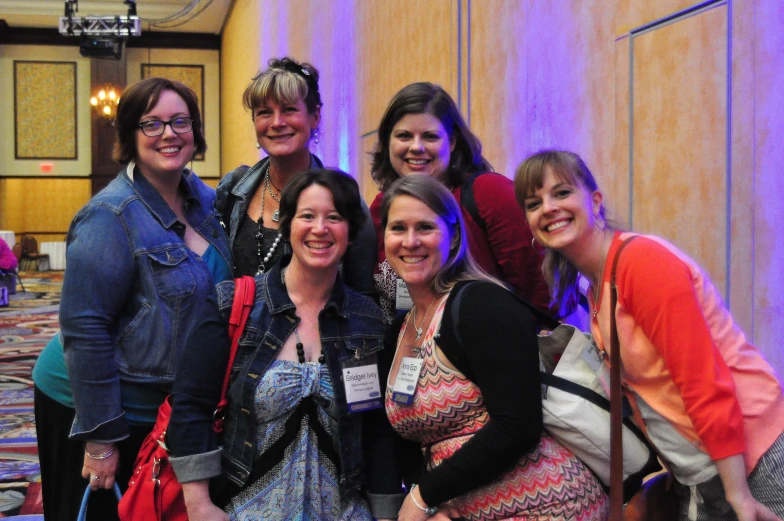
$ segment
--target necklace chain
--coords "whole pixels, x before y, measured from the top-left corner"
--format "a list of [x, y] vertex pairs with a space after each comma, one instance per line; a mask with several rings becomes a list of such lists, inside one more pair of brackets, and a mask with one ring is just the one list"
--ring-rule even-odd
[[414, 325], [416, 334], [415, 341], [419, 341], [423, 333], [423, 327], [429, 313], [431, 309], [433, 304], [438, 298], [434, 297], [427, 309], [427, 310], [418, 328], [416, 325], [418, 310], [414, 305]]
[[[298, 333], [298, 325], [294, 330], [294, 334], [296, 339], [296, 343], [295, 347], [297, 352], [298, 360], [299, 363], [305, 363], [304, 345], [302, 342]], [[318, 358], [318, 363], [323, 364], [325, 361], [325, 356], [324, 351], [322, 346], [321, 352]], [[281, 273], [281, 279], [285, 288], [286, 285], [286, 278], [285, 280], [286, 269], [283, 269]]]
[[[258, 229], [255, 236], [257, 243], [257, 255], [259, 259], [259, 266], [256, 275], [264, 274], [267, 269], [267, 264], [271, 259], [278, 246], [282, 239], [282, 233], [278, 233], [273, 243], [264, 257], [262, 258], [263, 239], [264, 237], [263, 220], [265, 199], [265, 195], [269, 188], [270, 181], [269, 172], [269, 165], [268, 167], [263, 182], [261, 198], [261, 212], [257, 223]], [[273, 221], [277, 222], [276, 216], [273, 213]], [[274, 194], [272, 199], [275, 199]]]

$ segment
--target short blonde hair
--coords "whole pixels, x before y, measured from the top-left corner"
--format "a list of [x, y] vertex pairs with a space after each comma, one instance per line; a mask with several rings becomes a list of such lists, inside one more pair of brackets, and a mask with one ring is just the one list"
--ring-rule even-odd
[[318, 85], [319, 74], [314, 66], [305, 62], [301, 63], [287, 57], [279, 59], [272, 58], [268, 63], [269, 67], [255, 76], [243, 93], [243, 106], [252, 112], [256, 108], [271, 100], [279, 104], [288, 104], [303, 100], [309, 113], [313, 114], [322, 105]]

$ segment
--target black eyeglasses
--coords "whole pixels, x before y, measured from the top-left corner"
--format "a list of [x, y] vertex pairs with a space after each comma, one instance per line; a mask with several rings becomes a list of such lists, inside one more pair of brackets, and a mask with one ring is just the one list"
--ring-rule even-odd
[[168, 121], [152, 120], [141, 122], [138, 126], [146, 136], [151, 137], [161, 136], [164, 132], [166, 125], [169, 125], [172, 129], [174, 133], [179, 134], [187, 133], [192, 130], [193, 122], [192, 118], [186, 117], [181, 117]]

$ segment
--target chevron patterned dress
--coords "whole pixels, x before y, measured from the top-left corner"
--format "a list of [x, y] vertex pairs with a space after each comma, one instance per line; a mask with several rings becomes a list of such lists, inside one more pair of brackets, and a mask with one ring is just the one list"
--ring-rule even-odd
[[[527, 454], [510, 470], [493, 482], [453, 499], [441, 506], [450, 510], [450, 517], [478, 521], [500, 520], [551, 521], [599, 521], [607, 519], [608, 511], [607, 497], [594, 475], [567, 449], [543, 431], [539, 445]], [[421, 355], [424, 360], [413, 402], [407, 406], [392, 401], [392, 381], [388, 385], [386, 397], [386, 411], [392, 425], [398, 433], [407, 439], [419, 442], [426, 457], [428, 471], [436, 467], [451, 456], [490, 420], [479, 388], [459, 372], [440, 363], [434, 354], [434, 335], [438, 330], [447, 298], [443, 298], [425, 336]], [[410, 318], [410, 313], [400, 333], [398, 345], [404, 334]]]

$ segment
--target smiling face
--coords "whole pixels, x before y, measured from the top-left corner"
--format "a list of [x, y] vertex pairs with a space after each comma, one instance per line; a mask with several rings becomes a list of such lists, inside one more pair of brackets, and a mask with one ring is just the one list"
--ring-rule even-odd
[[258, 142], [267, 154], [274, 157], [286, 157], [307, 151], [312, 133], [318, 126], [320, 115], [319, 107], [314, 114], [308, 113], [306, 105], [302, 99], [292, 103], [279, 103], [269, 98], [263, 105], [253, 108], [253, 118]]
[[[150, 137], [145, 135], [139, 127], [136, 131], [136, 144], [137, 148], [136, 159], [137, 165], [145, 175], [180, 175], [183, 169], [193, 157], [195, 149], [194, 144], [194, 135], [192, 131], [180, 134], [175, 134], [170, 125], [166, 125], [163, 132], [160, 136]], [[185, 102], [177, 93], [171, 90], [163, 90], [156, 105], [144, 114], [141, 118], [140, 123], [154, 120], [163, 121], [170, 121], [180, 117], [191, 117]]]
[[437, 273], [447, 261], [452, 241], [448, 224], [423, 202], [409, 195], [398, 195], [392, 202], [389, 208], [384, 237], [385, 250], [387, 259], [394, 271], [407, 285], [410, 292], [429, 289]]
[[439, 119], [429, 113], [407, 114], [399, 120], [392, 129], [389, 146], [390, 162], [393, 169], [401, 176], [406, 176], [414, 174], [426, 174], [443, 181], [447, 170], [452, 152], [455, 146], [455, 140], [450, 141], [450, 137]]
[[564, 176], [557, 175], [550, 166], [545, 166], [542, 187], [524, 199], [525, 214], [535, 240], [541, 245], [562, 252], [575, 245], [579, 246], [585, 238], [597, 231], [596, 220], [601, 210], [602, 194], [598, 191], [591, 192], [576, 179], [571, 180]]
[[301, 192], [297, 202], [297, 208], [291, 222], [290, 239], [294, 257], [298, 263], [305, 267], [316, 269], [337, 269], [338, 264], [346, 250], [349, 242], [349, 226], [347, 220], [339, 214], [334, 205], [332, 193], [326, 188], [317, 184], [312, 184]]

